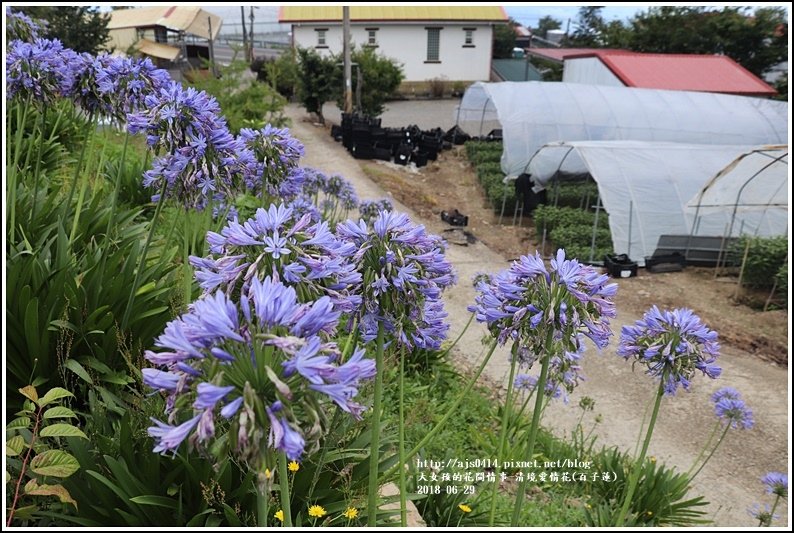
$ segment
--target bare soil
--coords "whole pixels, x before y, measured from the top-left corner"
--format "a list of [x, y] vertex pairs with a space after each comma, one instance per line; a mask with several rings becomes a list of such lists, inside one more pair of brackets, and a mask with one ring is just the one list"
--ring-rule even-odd
[[[720, 336], [723, 347], [720, 363], [724, 373], [719, 380], [698, 379], [690, 391], [665, 400], [648, 453], [668, 465], [687, 471], [716, 423], [709, 397], [716, 389], [728, 385], [739, 389], [755, 414], [755, 427], [749, 431], [731, 431], [722, 446], [693, 483], [692, 495], [703, 494], [709, 502], [708, 515], [716, 526], [757, 526], [745, 510], [756, 502], [769, 502], [759, 478], [771, 470], [786, 471], [788, 460], [789, 405], [787, 360], [788, 342], [788, 311], [760, 312], [737, 302], [735, 278], [715, 278], [713, 270], [688, 268], [681, 272], [654, 274], [641, 270], [638, 277], [616, 280], [620, 286], [616, 300], [619, 315], [612, 323], [614, 335], [619, 336], [621, 325], [634, 322], [652, 305], [693, 308]], [[521, 225], [512, 226], [512, 215], [500, 225], [497, 214], [489, 207], [461, 148], [441, 153], [438, 160], [421, 169], [371, 161], [357, 161], [330, 137], [328, 129], [312, 123], [301, 109], [290, 105], [286, 113], [293, 121], [292, 133], [306, 145], [305, 165], [330, 173], [339, 173], [353, 183], [361, 199], [392, 198], [397, 209], [407, 212], [416, 221], [425, 224], [430, 231], [444, 235], [450, 226], [440, 220], [440, 211], [456, 209], [469, 216], [468, 228], [478, 242], [451, 244], [446, 254], [459, 274], [459, 284], [444, 293], [453, 337], [464, 330], [453, 361], [470, 369], [481, 363], [483, 327], [475, 324], [465, 330], [469, 315], [466, 309], [476, 295], [470, 281], [477, 272], [493, 272], [506, 267], [512, 258], [535, 251], [538, 245], [528, 219]], [[595, 432], [599, 445], [634, 450], [645, 407], [654, 395], [655, 384], [639, 370], [635, 371], [615, 353], [614, 343], [600, 354], [591, 349], [584, 359], [583, 370], [588, 379], [579, 386], [570, 405], [553, 402], [544, 415], [543, 425], [560, 436], [569, 435], [579, 419], [578, 398], [588, 396], [596, 401], [596, 410], [585, 417], [585, 424], [595, 423], [597, 414], [604, 417]], [[483, 384], [496, 390], [506, 384], [509, 368], [507, 349], [498, 349], [485, 368]], [[787, 508], [778, 508], [781, 517], [774, 525], [789, 524]], [[447, 115], [449, 104], [443, 104], [438, 116]], [[767, 295], [749, 295], [762, 301]], [[429, 117], [430, 107], [422, 109]]]

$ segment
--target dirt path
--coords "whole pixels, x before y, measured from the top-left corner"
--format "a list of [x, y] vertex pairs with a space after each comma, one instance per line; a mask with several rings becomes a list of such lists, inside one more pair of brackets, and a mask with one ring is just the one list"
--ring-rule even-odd
[[[663, 462], [686, 471], [699, 452], [715, 421], [709, 396], [721, 386], [732, 386], [740, 391], [755, 414], [755, 428], [749, 431], [732, 431], [716, 454], [694, 482], [694, 493], [703, 494], [710, 503], [708, 510], [715, 526], [757, 526], [745, 510], [756, 502], [771, 502], [765, 495], [759, 478], [769, 471], [785, 471], [788, 463], [788, 377], [786, 369], [751, 356], [735, 348], [724, 347], [720, 358], [723, 374], [719, 380], [695, 379], [691, 392], [665, 399], [649, 452]], [[587, 416], [592, 420], [598, 412], [605, 418], [596, 431], [600, 445], [615, 445], [625, 450], [633, 449], [645, 407], [655, 391], [655, 383], [639, 371], [632, 373], [631, 366], [616, 355], [614, 343], [599, 355], [591, 345], [583, 364], [586, 381], [579, 386], [570, 405], [552, 403], [544, 416], [544, 425], [559, 435], [570, 434], [579, 416], [578, 399], [585, 395], [595, 399], [595, 411]], [[332, 140], [325, 129], [307, 122], [305, 112], [294, 106], [288, 106], [287, 115], [293, 120], [292, 133], [306, 145], [305, 165], [330, 173], [338, 173], [351, 181], [362, 199], [377, 199], [390, 196], [368, 176], [360, 163], [349, 156], [342, 146]], [[478, 241], [470, 246], [451, 245], [447, 255], [459, 274], [459, 284], [444, 295], [454, 337], [462, 330], [470, 317], [466, 309], [476, 295], [470, 281], [477, 272], [493, 272], [508, 266], [508, 259]], [[617, 299], [619, 317], [613, 321], [613, 331], [618, 339], [620, 326], [640, 318], [636, 303], [637, 279], [622, 284]], [[470, 367], [479, 363], [485, 327], [472, 324], [458, 345], [459, 355]], [[508, 370], [507, 350], [497, 350], [485, 371], [490, 381], [505, 384]], [[395, 199], [396, 209], [404, 211], [436, 233], [440, 233], [448, 227], [436, 219], [429, 208], [417, 214]], [[778, 526], [788, 523], [787, 507], [781, 506]], [[631, 292], [630, 298], [622, 296], [623, 291]]]

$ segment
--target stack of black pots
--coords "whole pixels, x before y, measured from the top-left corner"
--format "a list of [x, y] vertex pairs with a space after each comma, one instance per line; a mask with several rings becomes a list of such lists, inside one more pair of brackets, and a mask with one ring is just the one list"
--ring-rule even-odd
[[343, 113], [341, 126], [332, 125], [331, 134], [335, 140], [341, 141], [354, 158], [361, 159], [376, 159], [393, 162], [399, 165], [407, 165], [412, 162], [418, 167], [426, 166], [429, 161], [435, 161], [441, 150], [451, 148], [452, 143], [446, 140], [444, 131], [439, 128], [424, 131], [415, 125], [402, 128], [381, 128], [381, 120], [357, 114], [349, 114]]

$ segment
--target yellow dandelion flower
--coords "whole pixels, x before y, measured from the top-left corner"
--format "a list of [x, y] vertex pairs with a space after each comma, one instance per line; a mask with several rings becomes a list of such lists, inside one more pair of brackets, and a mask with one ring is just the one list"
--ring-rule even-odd
[[657, 458], [655, 456], [651, 456], [650, 458], [650, 462], [654, 464], [657, 462]]
[[459, 506], [458, 506], [461, 511], [465, 513], [469, 513], [472, 511], [471, 507], [465, 504], [459, 504]]
[[309, 516], [313, 517], [318, 518], [325, 516], [327, 513], [325, 509], [321, 506], [317, 505], [314, 505], [309, 508]]
[[266, 478], [266, 479], [270, 479], [272, 476], [272, 472], [269, 470], [271, 469], [266, 468], [264, 473]]
[[295, 461], [291, 461], [288, 465], [288, 467], [289, 471], [293, 472], [297, 472], [298, 471], [300, 467], [299, 463]]
[[585, 503], [585, 508], [588, 509], [592, 509], [592, 507], [589, 503]]
[[283, 510], [278, 510], [274, 515], [275, 518], [282, 522], [284, 521], [284, 514]]
[[343, 516], [349, 520], [355, 519], [358, 515], [358, 511], [357, 509], [349, 506], [343, 514]]
[[646, 513], [649, 517], [653, 515], [653, 512], [651, 511], [647, 511]]

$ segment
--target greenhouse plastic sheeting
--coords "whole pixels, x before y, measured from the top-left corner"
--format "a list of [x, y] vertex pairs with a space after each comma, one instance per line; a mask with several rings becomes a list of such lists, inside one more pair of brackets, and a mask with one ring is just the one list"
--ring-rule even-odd
[[687, 204], [687, 213], [695, 219], [694, 234], [702, 234], [701, 226], [704, 220], [717, 219], [709, 224], [728, 224], [726, 235], [736, 236], [745, 233], [762, 236], [786, 235], [788, 231], [788, 146], [765, 146], [742, 154], [710, 180]]
[[609, 140], [663, 141], [701, 144], [741, 145], [784, 144], [788, 137], [788, 103], [779, 101], [721, 94], [603, 86], [555, 82], [514, 82], [488, 83], [478, 82], [468, 88], [457, 111], [459, 125], [470, 133], [476, 132], [482, 121], [497, 118], [501, 124], [504, 141], [502, 168], [507, 176], [516, 176], [522, 173], [531, 157], [541, 146], [554, 141]]
[[[541, 149], [535, 159], [544, 161], [545, 174], [532, 172], [534, 163], [530, 165], [530, 171], [537, 182], [548, 187], [557, 169], [563, 172], [588, 171], [597, 184], [602, 204], [608, 214], [614, 252], [620, 254], [625, 253], [644, 266], [644, 257], [652, 255], [662, 234], [689, 235], [693, 227], [694, 217], [687, 209], [687, 204], [711, 178], [742, 154], [751, 151], [754, 147], [726, 145], [699, 145], [676, 143], [629, 141], [576, 141], [564, 143], [554, 143]], [[726, 230], [724, 217], [703, 217], [697, 234], [723, 236]], [[557, 158], [556, 165], [552, 163], [553, 156]]]

